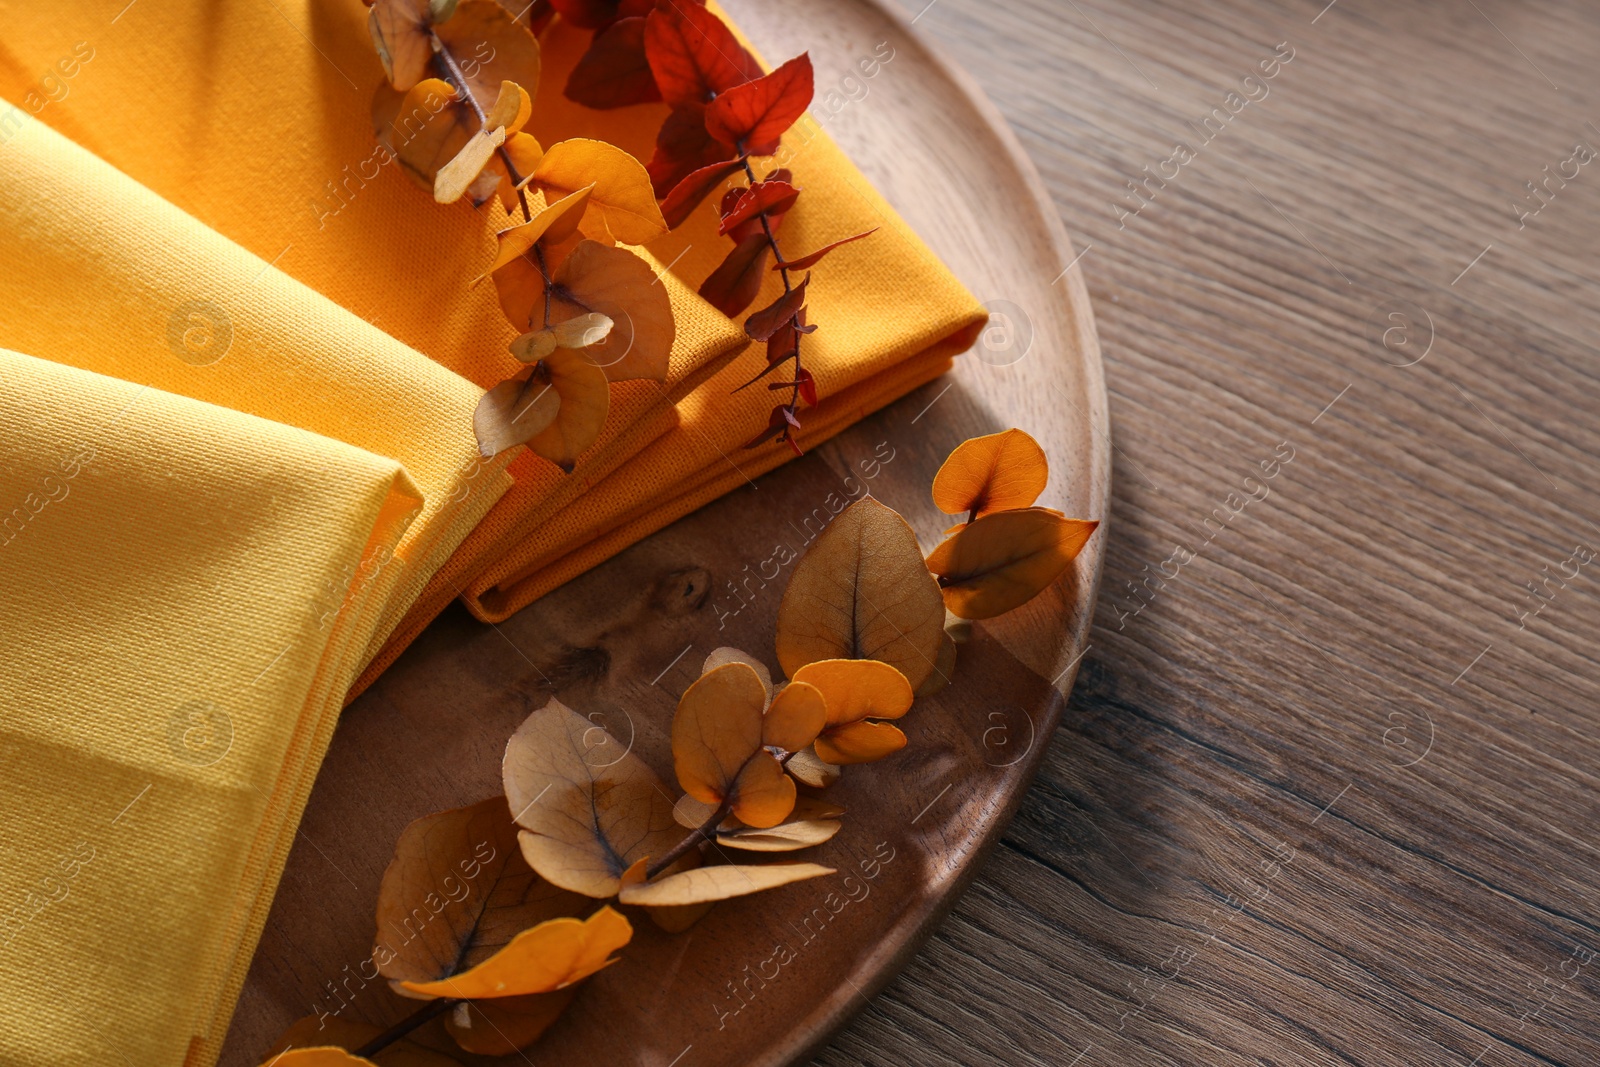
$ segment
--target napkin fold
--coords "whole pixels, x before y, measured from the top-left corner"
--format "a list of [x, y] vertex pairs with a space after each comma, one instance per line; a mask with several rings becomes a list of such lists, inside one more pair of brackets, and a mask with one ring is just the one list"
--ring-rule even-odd
[[315, 772], [334, 728], [344, 690], [360, 666], [382, 596], [363, 564], [397, 549], [422, 505], [419, 488], [396, 461], [292, 426], [46, 360], [0, 349], [0, 599], [7, 608], [6, 653], [0, 660], [0, 772], [5, 779], [0, 861], [0, 1062], [43, 1067], [107, 1064], [172, 1065], [214, 1061]]

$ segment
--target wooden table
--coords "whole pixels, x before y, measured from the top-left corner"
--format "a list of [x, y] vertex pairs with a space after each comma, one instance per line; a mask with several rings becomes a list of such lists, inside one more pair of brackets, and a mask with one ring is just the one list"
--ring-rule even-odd
[[1571, 3], [1212, 0], [1203, 4], [1134, 0], [910, 0], [910, 14], [986, 87], [1038, 164], [1082, 253], [1105, 357], [1116, 445], [1111, 540], [1091, 650], [1043, 770], [1001, 847], [930, 945], [821, 1057], [820, 1064], [1600, 1064], [1600, 884], [1596, 801], [1600, 514], [1591, 480], [1600, 446], [1595, 355], [1600, 130], [1591, 85], [1600, 43], [1600, 8]]

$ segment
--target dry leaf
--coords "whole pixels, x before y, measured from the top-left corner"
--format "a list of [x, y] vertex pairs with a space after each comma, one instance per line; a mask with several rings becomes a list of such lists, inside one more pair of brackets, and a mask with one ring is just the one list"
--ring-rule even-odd
[[668, 228], [651, 186], [649, 174], [632, 155], [615, 146], [597, 140], [574, 138], [550, 146], [533, 174], [533, 181], [551, 200], [589, 186], [592, 190], [585, 215], [580, 227], [587, 237], [609, 243], [644, 244], [666, 233]]
[[731, 318], [743, 312], [758, 296], [765, 275], [770, 244], [764, 234], [755, 234], [739, 241], [715, 271], [703, 282], [698, 291], [702, 298]]
[[599, 726], [552, 698], [545, 707], [532, 713], [507, 743], [502, 771], [506, 795], [516, 822], [525, 830], [519, 837], [524, 857], [537, 872], [555, 885], [601, 899], [613, 896], [620, 887], [621, 874], [641, 857], [666, 854], [682, 837], [673, 822], [671, 800], [653, 771], [629, 750], [616, 757], [621, 746]]
[[374, 958], [379, 973], [393, 981], [427, 982], [446, 978], [492, 957], [517, 934], [550, 919], [574, 914], [586, 903], [584, 897], [548, 884], [529, 868], [518, 849], [517, 832], [504, 797], [498, 796], [474, 805], [433, 814], [412, 822], [400, 835], [394, 856], [383, 875], [377, 904]]
[[465, 78], [467, 88], [485, 110], [498, 96], [503, 82], [509, 81], [533, 93], [540, 83], [540, 48], [537, 40], [526, 26], [516, 22], [511, 14], [493, 0], [461, 0], [454, 15], [449, 21], [434, 27], [434, 33], [456, 62]]
[[590, 190], [584, 187], [552, 203], [543, 209], [529, 221], [498, 232], [496, 259], [475, 282], [505, 266], [513, 260], [523, 256], [541, 241], [549, 245], [556, 245], [566, 240], [574, 234], [587, 206]]
[[754, 657], [736, 648], [725, 646], [714, 650], [708, 655], [703, 663], [701, 673], [703, 675], [727, 663], [740, 662], [749, 665], [756, 673], [761, 680], [766, 694], [765, 704], [770, 704], [774, 694], [770, 671], [766, 665]]
[[772, 826], [786, 818], [794, 804], [795, 786], [774, 757], [762, 747], [766, 689], [756, 671], [746, 663], [735, 661], [716, 667], [692, 684], [681, 698], [671, 727], [675, 772], [686, 793], [707, 804], [727, 803], [732, 814], [749, 826]]
[[721, 19], [703, 7], [692, 3], [662, 4], [649, 13], [645, 34], [646, 57], [664, 101], [675, 109], [701, 109], [719, 95], [740, 84], [763, 76], [761, 68]]
[[717, 834], [717, 842], [726, 846], [751, 851], [777, 852], [792, 851], [821, 844], [829, 840], [838, 832], [842, 825], [837, 819], [826, 817], [800, 817], [800, 804], [797, 803], [795, 812], [788, 821], [768, 829], [746, 828]]
[[904, 675], [896, 668], [879, 660], [821, 660], [805, 665], [795, 672], [794, 683], [809, 683], [819, 690], [826, 701], [827, 723], [813, 746], [819, 758], [836, 765], [870, 762], [903, 748], [907, 740], [897, 728], [868, 720], [895, 719], [903, 716], [912, 704], [913, 692]]
[[938, 576], [945, 603], [951, 612], [965, 619], [986, 619], [1005, 613], [1029, 601], [1057, 580], [1066, 570], [1098, 525], [1096, 521], [1065, 518], [1048, 509], [1029, 508], [991, 513], [967, 525], [935, 549], [927, 559], [927, 567]]
[[526, 375], [507, 379], [485, 393], [474, 411], [474, 430], [480, 454], [485, 458], [490, 458], [509, 448], [526, 443], [549, 429], [561, 412], [562, 398], [552, 383], [552, 375], [535, 366]]
[[[676, 330], [669, 295], [646, 262], [629, 250], [583, 240], [554, 272], [555, 290], [547, 318], [552, 324], [594, 311], [613, 319], [614, 327], [604, 343], [589, 350], [590, 359], [601, 366], [610, 382], [640, 378], [665, 379]], [[503, 312], [514, 325], [523, 330], [541, 329], [545, 324], [545, 282], [537, 267], [524, 257], [513, 260], [493, 273]]]
[[448, 83], [433, 77], [416, 82], [398, 102], [381, 88], [374, 98], [374, 123], [380, 140], [394, 152], [404, 171], [422, 187], [433, 192], [438, 171], [461, 151], [477, 127], [476, 119]]
[[791, 752], [797, 752], [812, 744], [827, 723], [828, 709], [823, 692], [807, 682], [795, 680], [783, 687], [772, 700], [763, 718], [762, 744]]
[[524, 334], [513, 340], [509, 347], [510, 352], [523, 363], [536, 363], [546, 358], [558, 348], [579, 349], [602, 343], [613, 326], [612, 320], [598, 313], [587, 313], [545, 329]]
[[774, 303], [750, 316], [745, 325], [747, 335], [758, 341], [766, 341], [782, 327], [794, 320], [803, 309], [809, 280], [809, 274], [800, 283], [780, 296]]
[[[542, 147], [536, 138], [525, 132], [517, 132], [510, 137], [502, 149], [490, 163], [487, 173], [493, 173], [503, 180], [497, 187], [502, 207], [508, 215], [517, 210], [520, 205], [518, 189], [525, 186], [543, 155]], [[506, 157], [515, 169], [515, 178], [505, 163]]]
[[389, 83], [398, 91], [406, 92], [425, 76], [432, 54], [429, 30], [430, 14], [427, 0], [374, 0], [368, 17], [369, 31]]
[[934, 695], [946, 687], [953, 677], [957, 659], [957, 643], [947, 630], [943, 638], [934, 669], [917, 689], [914, 695], [918, 699]]
[[579, 991], [576, 985], [554, 992], [460, 1002], [445, 1016], [445, 1027], [460, 1047], [470, 1053], [488, 1056], [508, 1056], [532, 1044], [556, 1021]]
[[494, 104], [487, 110], [484, 125], [485, 129], [503, 128], [507, 137], [520, 131], [532, 115], [532, 99], [528, 92], [513, 81], [503, 81]]
[[672, 111], [658, 132], [654, 152], [646, 168], [651, 177], [654, 193], [661, 199], [693, 172], [710, 165], [734, 157], [734, 150], [711, 137], [705, 127], [703, 111], [697, 107]]
[[548, 920], [515, 936], [512, 940], [490, 958], [460, 974], [437, 981], [401, 983], [408, 991], [434, 996], [470, 999], [528, 995], [563, 989], [585, 979], [616, 960], [611, 954], [630, 942], [633, 929], [625, 916], [606, 905], [585, 920], [570, 917]]
[[530, 449], [570, 473], [579, 457], [597, 440], [603, 428], [609, 406], [609, 385], [604, 370], [594, 363], [587, 350], [558, 348], [546, 356], [541, 365], [549, 374], [552, 387], [560, 397], [560, 404], [554, 420], [542, 431], [526, 441]]
[[698, 169], [681, 180], [664, 199], [661, 205], [665, 222], [671, 228], [676, 228], [686, 220], [703, 200], [729, 177], [743, 169], [745, 163], [741, 158], [719, 162]]
[[662, 100], [648, 63], [645, 47], [646, 17], [636, 16], [618, 20], [595, 36], [590, 46], [570, 73], [563, 93], [567, 98], [585, 107], [602, 110]]
[[832, 242], [810, 253], [789, 261], [774, 264], [773, 270], [785, 269], [798, 271], [809, 269], [833, 250], [841, 246], [866, 238], [877, 231], [877, 226], [869, 230]]
[[725, 236], [742, 224], [754, 220], [763, 212], [778, 214], [785, 213], [793, 207], [801, 191], [787, 181], [777, 180], [767, 180], [743, 189], [722, 216], [718, 232]]
[[[686, 793], [678, 799], [673, 809], [673, 815], [676, 822], [687, 829], [696, 830], [705, 825], [718, 808], [719, 804], [707, 804]], [[730, 814], [720, 823], [718, 828], [735, 829], [743, 825], [739, 820]]]
[[[324, 1047], [322, 1048], [299, 1048], [280, 1054], [261, 1066], [264, 1067], [361, 1067], [365, 1065], [371, 1067], [373, 1061], [356, 1056], [341, 1048]], [[441, 1057], [444, 1063], [454, 1062]]]
[[[303, 1054], [316, 1050], [361, 1048], [382, 1033], [382, 1027], [348, 1020], [335, 1015], [321, 1014], [302, 1017], [284, 1031], [266, 1054], [265, 1064], [299, 1063], [304, 1067], [316, 1064], [317, 1059]], [[460, 1067], [457, 1060], [401, 1039], [367, 1059], [323, 1060], [324, 1065], [376, 1064], [380, 1067]], [[284, 1057], [291, 1049], [300, 1054], [300, 1058]]]
[[787, 771], [800, 782], [808, 786], [820, 789], [829, 787], [842, 777], [842, 770], [840, 766], [829, 763], [820, 758], [813, 747], [792, 754], [785, 765]]
[[621, 903], [630, 905], [679, 906], [728, 899], [834, 873], [834, 869], [810, 863], [786, 863], [755, 866], [737, 865], [706, 867], [663, 877], [650, 883], [628, 887], [619, 897]]
[[565, 22], [577, 28], [589, 30], [602, 30], [619, 20], [646, 14], [655, 5], [655, 0], [554, 0], [554, 6]]
[[505, 139], [504, 128], [482, 129], [471, 135], [462, 147], [435, 175], [433, 191], [436, 202], [443, 204], [453, 203], [461, 198], [476, 181]]
[[933, 478], [932, 494], [935, 505], [946, 514], [972, 513], [975, 518], [998, 511], [1025, 508], [1033, 504], [1048, 482], [1048, 463], [1044, 452], [1032, 437], [1020, 429], [1010, 429], [1000, 433], [969, 439], [954, 449]]
[[778, 609], [776, 649], [781, 668], [792, 677], [806, 664], [825, 659], [877, 659], [896, 667], [915, 690], [933, 669], [943, 636], [944, 605], [939, 588], [925, 566], [913, 532], [898, 514], [870, 497], [854, 503], [833, 520], [796, 566]]
[[746, 154], [764, 156], [776, 152], [782, 135], [802, 116], [810, 103], [814, 92], [813, 69], [808, 53], [802, 53], [764, 76], [732, 87], [720, 93], [706, 108], [706, 127], [711, 136], [726, 144], [737, 146]]

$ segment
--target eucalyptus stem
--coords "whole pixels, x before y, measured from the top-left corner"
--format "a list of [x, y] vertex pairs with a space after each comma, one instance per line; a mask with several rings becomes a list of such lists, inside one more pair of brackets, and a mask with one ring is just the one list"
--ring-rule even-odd
[[453, 998], [440, 998], [428, 1002], [417, 1010], [357, 1049], [353, 1050], [353, 1056], [369, 1057], [392, 1044], [434, 1018], [452, 1009], [463, 1001]]
[[[482, 126], [487, 125], [487, 113], [472, 93], [466, 76], [444, 42], [430, 30], [430, 40], [444, 69], [445, 78], [464, 97]], [[531, 211], [522, 184], [523, 178], [503, 145], [496, 148], [497, 155], [505, 167], [510, 181], [515, 189], [525, 221], [531, 221]]]
[[731, 805], [726, 798], [706, 822], [687, 836], [658, 860], [649, 866], [646, 871], [646, 880], [656, 877], [703, 840], [708, 840], [729, 813]]
[[[770, 249], [777, 263], [786, 294], [792, 292], [793, 287], [789, 272], [771, 226], [767, 211], [763, 209], [757, 214]], [[800, 351], [802, 334], [797, 328], [793, 331], [794, 349], [792, 356], [794, 363], [794, 378], [788, 410], [791, 415], [797, 417], [802, 365]], [[751, 187], [758, 183], [742, 140], [735, 146]]]

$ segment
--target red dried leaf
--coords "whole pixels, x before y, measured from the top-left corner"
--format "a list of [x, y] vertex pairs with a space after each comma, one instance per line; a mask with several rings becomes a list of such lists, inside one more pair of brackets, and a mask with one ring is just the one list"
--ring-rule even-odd
[[[760, 218], [756, 217], [741, 223], [737, 226], [729, 229], [727, 236], [734, 241], [740, 241], [752, 235], [764, 232]], [[726, 216], [744, 193], [742, 188], [735, 188], [726, 193], [719, 209], [719, 215]], [[768, 226], [775, 237], [779, 231], [783, 220], [786, 216], [787, 208], [780, 210], [769, 210], [767, 217]], [[786, 169], [778, 169], [768, 174], [764, 181], [769, 182], [778, 181], [792, 184], [792, 173]]]
[[775, 364], [793, 356], [798, 348], [798, 336], [795, 328], [795, 324], [792, 320], [779, 327], [767, 341], [767, 359], [770, 364]]
[[784, 181], [767, 181], [758, 183], [743, 190], [730, 209], [724, 212], [718, 234], [727, 235], [742, 223], [754, 219], [762, 212], [787, 212], [793, 205], [801, 191]]
[[654, 0], [552, 0], [553, 6], [566, 22], [581, 29], [603, 30], [622, 18], [646, 16], [654, 5]]
[[750, 316], [746, 323], [746, 333], [754, 340], [765, 341], [772, 337], [784, 324], [791, 322], [804, 305], [806, 289], [810, 280], [808, 275], [801, 283], [779, 297], [774, 303]]
[[743, 160], [735, 159], [704, 167], [690, 174], [675, 186], [662, 203], [662, 211], [669, 228], [675, 228], [683, 223], [706, 197], [723, 181], [743, 167]]
[[831, 243], [815, 251], [791, 261], [775, 263], [772, 269], [805, 270], [814, 265], [830, 252], [843, 245], [865, 238], [876, 232], [877, 226], [872, 229]]
[[602, 110], [657, 101], [662, 99], [646, 59], [644, 47], [645, 17], [628, 17], [617, 21], [596, 35], [590, 47], [572, 70], [564, 90], [566, 98], [586, 107]]
[[711, 304], [730, 318], [742, 313], [757, 297], [765, 275], [769, 246], [764, 234], [758, 233], [739, 242], [719, 267], [700, 285], [699, 294]]
[[762, 76], [760, 67], [720, 18], [698, 5], [671, 2], [650, 11], [645, 39], [647, 58], [663, 97], [674, 109], [701, 109], [719, 94]]
[[748, 449], [757, 447], [770, 441], [786, 440], [797, 455], [801, 453], [793, 439], [793, 431], [800, 429], [800, 422], [786, 405], [778, 405], [771, 412], [767, 426], [758, 434], [742, 447]]
[[732, 149], [710, 137], [705, 128], [703, 111], [696, 109], [678, 109], [670, 114], [658, 133], [654, 155], [647, 166], [656, 196], [662, 199], [685, 178], [695, 171], [734, 156]]
[[808, 53], [803, 53], [763, 77], [730, 87], [711, 102], [706, 111], [706, 127], [711, 136], [728, 145], [742, 145], [750, 155], [768, 155], [776, 151], [781, 137], [804, 113], [814, 93], [813, 70]]
[[797, 374], [796, 378], [799, 389], [799, 397], [809, 406], [817, 406], [818, 398], [814, 378], [809, 370], [801, 369]]

